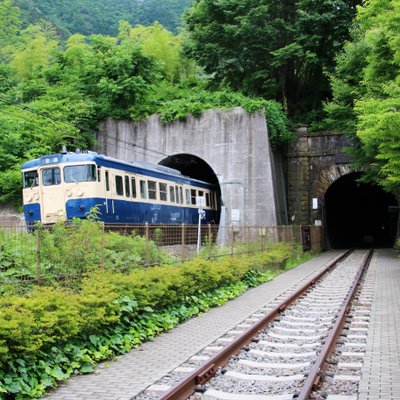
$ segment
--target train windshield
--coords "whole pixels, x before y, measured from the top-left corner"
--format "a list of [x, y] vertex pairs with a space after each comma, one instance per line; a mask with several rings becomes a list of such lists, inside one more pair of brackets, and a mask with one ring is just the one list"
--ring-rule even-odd
[[68, 183], [75, 182], [83, 182], [96, 181], [96, 166], [92, 164], [88, 165], [82, 165], [68, 166], [64, 167], [64, 181]]
[[23, 188], [30, 188], [38, 186], [38, 174], [37, 170], [32, 170], [34, 171], [28, 171], [23, 173]]
[[48, 186], [57, 185], [61, 183], [61, 177], [60, 168], [58, 167], [54, 167], [52, 168], [47, 168], [42, 170], [42, 182], [44, 186]]

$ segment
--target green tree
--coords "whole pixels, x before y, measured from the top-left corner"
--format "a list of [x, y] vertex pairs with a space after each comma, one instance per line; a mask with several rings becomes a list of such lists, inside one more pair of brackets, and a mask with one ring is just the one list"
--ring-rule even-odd
[[55, 25], [63, 38], [67, 39], [71, 34], [77, 33], [89, 36], [93, 34], [114, 35], [118, 34], [118, 22], [124, 20], [133, 25], [139, 24], [150, 25], [158, 21], [169, 30], [176, 33], [182, 24], [181, 16], [184, 10], [191, 4], [193, 0], [114, 0], [111, 4], [110, 0], [73, 0], [65, 1], [43, 0], [18, 0], [24, 25], [37, 24], [39, 19], [45, 19]]
[[41, 25], [30, 26], [21, 32], [20, 38], [21, 36], [20, 42], [12, 56], [12, 64], [21, 80], [31, 79], [39, 70], [50, 65], [59, 45], [59, 39], [53, 26], [43, 21]]
[[62, 145], [67, 145], [71, 147], [90, 148], [94, 143], [93, 126], [90, 121], [94, 121], [93, 115], [94, 107], [90, 101], [77, 93], [70, 92], [66, 93], [62, 87], [56, 87], [48, 90], [40, 99], [23, 104], [3, 105], [0, 109], [0, 201], [10, 201], [16, 205], [20, 204], [21, 190], [21, 166], [24, 161], [60, 151]]
[[7, 58], [7, 55], [10, 51], [12, 46], [16, 43], [18, 34], [21, 24], [20, 16], [20, 12], [19, 8], [14, 6], [14, 0], [0, 0], [0, 61], [2, 57]]
[[355, 13], [355, 7], [359, 0], [284, 0], [277, 2], [269, 0], [242, 0], [238, 1], [226, 0], [197, 0], [188, 13], [186, 19], [190, 35], [187, 51], [194, 58], [218, 81], [224, 80], [233, 88], [249, 94], [278, 99], [285, 104], [291, 115], [301, 115], [312, 110], [321, 108], [321, 102], [331, 95], [328, 80], [324, 74], [324, 70], [331, 70], [334, 65], [334, 55], [348, 36], [348, 30]]
[[120, 23], [120, 37], [123, 41], [134, 45], [139, 43], [142, 47], [144, 54], [155, 59], [159, 62], [161, 71], [164, 78], [171, 82], [177, 82], [182, 79], [194, 75], [195, 69], [195, 64], [182, 55], [182, 42], [184, 37], [183, 33], [176, 35], [169, 31], [156, 21], [153, 25], [149, 26], [138, 25], [133, 28], [127, 23]]
[[157, 70], [155, 61], [153, 58], [145, 56], [140, 46], [131, 46], [125, 42], [120, 42], [115, 38], [94, 35], [90, 38], [96, 61], [96, 65], [88, 64], [89, 68], [85, 70], [82, 82], [85, 84], [83, 89], [90, 97], [96, 101], [99, 114], [98, 118], [111, 117], [124, 117], [128, 116], [130, 107], [134, 106], [143, 100], [152, 83], [157, 79]]
[[366, 65], [363, 71], [363, 79], [361, 83], [366, 93], [355, 101], [355, 110], [357, 117], [357, 136], [361, 143], [364, 152], [372, 161], [368, 178], [376, 181], [388, 190], [393, 192], [400, 197], [400, 18], [400, 5], [398, 1], [392, 0], [370, 0], [365, 3], [365, 7], [360, 9], [358, 20], [361, 29], [365, 32], [364, 36], [368, 51], [366, 58]]
[[342, 54], [338, 57], [336, 71], [330, 76], [333, 90], [333, 101], [327, 104], [325, 109], [327, 113], [326, 126], [342, 129], [355, 140], [355, 166], [365, 170], [364, 180], [376, 182], [388, 190], [400, 196], [400, 113], [400, 19], [400, 4], [394, 0], [369, 0], [359, 9], [353, 30], [352, 40], [347, 43]]

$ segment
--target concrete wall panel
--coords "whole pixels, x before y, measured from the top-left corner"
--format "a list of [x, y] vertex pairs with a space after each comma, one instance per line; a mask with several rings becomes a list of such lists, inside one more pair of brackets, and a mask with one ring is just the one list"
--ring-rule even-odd
[[266, 121], [263, 113], [249, 114], [240, 107], [229, 110], [207, 110], [201, 118], [188, 117], [186, 121], [169, 124], [161, 124], [157, 115], [151, 116], [147, 121], [139, 122], [107, 119], [100, 124], [98, 138], [98, 151], [107, 155], [128, 161], [143, 161], [157, 163], [169, 156], [185, 153], [194, 155], [204, 160], [213, 170], [218, 179], [221, 190], [222, 201], [226, 211], [227, 223], [230, 224], [232, 209], [238, 209], [240, 213], [240, 225], [273, 226], [277, 224], [276, 197], [271, 152]]

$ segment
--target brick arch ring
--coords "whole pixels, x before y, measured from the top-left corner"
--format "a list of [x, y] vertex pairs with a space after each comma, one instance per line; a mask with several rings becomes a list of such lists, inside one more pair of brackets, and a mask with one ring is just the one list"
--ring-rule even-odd
[[320, 199], [322, 199], [328, 189], [336, 180], [345, 175], [356, 172], [358, 172], [348, 164], [339, 164], [337, 165], [332, 165], [328, 167], [321, 170], [320, 176], [313, 186], [313, 197], [317, 197]]

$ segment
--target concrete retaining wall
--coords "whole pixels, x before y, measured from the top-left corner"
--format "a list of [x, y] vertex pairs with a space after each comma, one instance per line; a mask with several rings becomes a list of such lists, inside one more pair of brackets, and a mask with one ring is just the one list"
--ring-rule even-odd
[[274, 166], [268, 136], [267, 124], [263, 113], [249, 114], [240, 107], [229, 110], [207, 110], [201, 118], [188, 117], [186, 121], [166, 125], [161, 124], [157, 115], [151, 116], [147, 121], [139, 122], [107, 119], [100, 124], [98, 138], [98, 151], [107, 155], [128, 161], [143, 161], [158, 163], [167, 157], [179, 154], [192, 154], [204, 160], [212, 169], [217, 177], [220, 186], [223, 206], [222, 212], [228, 225], [232, 222], [232, 210], [239, 210], [239, 225], [273, 226], [286, 222], [281, 219], [285, 212], [277, 212], [277, 201], [285, 203], [282, 197], [284, 190], [276, 190], [275, 178], [278, 174], [280, 183], [283, 179], [280, 163]]

